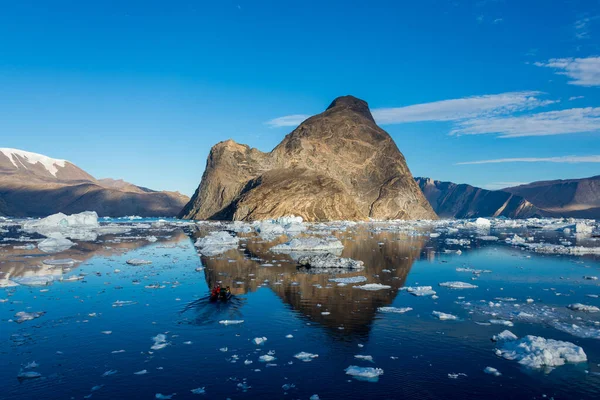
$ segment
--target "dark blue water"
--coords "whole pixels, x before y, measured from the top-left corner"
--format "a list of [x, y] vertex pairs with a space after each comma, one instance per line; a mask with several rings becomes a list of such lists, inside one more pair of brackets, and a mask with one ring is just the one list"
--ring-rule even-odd
[[[269, 252], [270, 247], [286, 238], [268, 242], [252, 234], [244, 234], [243, 246], [216, 257], [198, 256], [192, 239], [205, 233], [170, 224], [159, 229], [102, 237], [96, 242], [83, 242], [61, 254], [47, 255], [35, 250], [16, 250], [9, 240], [0, 249], [0, 271], [13, 277], [53, 273], [56, 277], [86, 274], [82, 281], [55, 282], [43, 287], [20, 286], [0, 289], [1, 399], [80, 399], [90, 395], [94, 399], [153, 399], [158, 393], [176, 398], [274, 398], [307, 399], [316, 393], [321, 399], [344, 398], [496, 399], [515, 398], [598, 398], [600, 394], [600, 340], [579, 338], [543, 322], [514, 321], [514, 327], [478, 324], [491, 318], [463, 304], [498, 298], [514, 298], [520, 306], [530, 297], [536, 305], [551, 305], [577, 319], [565, 306], [576, 302], [600, 306], [600, 299], [585, 296], [600, 294], [599, 281], [585, 280], [583, 276], [600, 275], [600, 262], [594, 257], [541, 255], [514, 248], [503, 243], [475, 240], [471, 248], [462, 248], [462, 254], [446, 253], [445, 236], [434, 238], [391, 232], [375, 233], [365, 226], [334, 234], [344, 242], [343, 256], [365, 261], [366, 270], [342, 276], [365, 276], [392, 289], [371, 292], [327, 282], [331, 276], [301, 272], [289, 256]], [[530, 369], [495, 355], [496, 344], [489, 339], [507, 328], [518, 336], [533, 335], [572, 342], [585, 350], [589, 362], [563, 365], [550, 371]], [[344, 373], [349, 365], [384, 369], [377, 382], [358, 380]], [[209, 287], [217, 282], [231, 286], [235, 298], [226, 303], [208, 301]], [[81, 261], [70, 272], [41, 267], [43, 259], [73, 258]], [[440, 298], [416, 297], [400, 290], [401, 286], [432, 285]], [[17, 380], [24, 366], [33, 361], [40, 365], [30, 370], [42, 374], [41, 379]], [[437, 286], [444, 281], [461, 281], [477, 284], [477, 289], [455, 290]], [[21, 323], [13, 322], [18, 311], [46, 311], [42, 317]], [[401, 314], [377, 312], [381, 306], [410, 307], [414, 310]], [[432, 316], [432, 310], [458, 315], [458, 321], [441, 321]], [[469, 273], [455, 271], [458, 266], [492, 270], [477, 277]], [[158, 350], [151, 350], [156, 335], [165, 334], [168, 345]], [[306, 363], [293, 356], [302, 351], [319, 355]], [[151, 234], [159, 238], [154, 244], [144, 239], [116, 240], [127, 236], [140, 237]], [[129, 266], [125, 261], [135, 258], [150, 260], [151, 265]], [[499, 378], [482, 372], [489, 365], [503, 373]], [[221, 320], [244, 320], [238, 325], [220, 325]], [[258, 359], [267, 353], [276, 358], [268, 364]], [[260, 347], [252, 342], [255, 337], [268, 338]], [[374, 362], [358, 359], [354, 355], [371, 355]], [[206, 394], [191, 393], [196, 388], [205, 388]], [[455, 380], [447, 376], [452, 373], [463, 373]], [[114, 306], [117, 301], [131, 302], [122, 306]], [[600, 316], [588, 315], [584, 317], [600, 320]]]

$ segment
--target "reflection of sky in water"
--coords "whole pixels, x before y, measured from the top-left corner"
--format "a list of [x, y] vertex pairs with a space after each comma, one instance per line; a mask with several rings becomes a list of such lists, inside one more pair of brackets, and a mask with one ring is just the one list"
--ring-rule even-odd
[[[342, 276], [366, 276], [369, 282], [390, 285], [392, 290], [369, 292], [329, 283], [331, 276], [299, 272], [289, 255], [268, 252], [275, 243], [256, 239], [252, 234], [242, 234], [244, 246], [216, 257], [198, 257], [187, 234], [178, 229], [152, 232], [159, 240], [155, 243], [137, 239], [114, 242], [115, 236], [103, 237], [99, 243], [83, 242], [63, 253], [51, 256], [0, 246], [0, 271], [16, 276], [50, 273], [49, 267], [37, 269], [42, 259], [72, 258], [82, 261], [65, 276], [86, 273], [84, 281], [58, 282], [46, 287], [19, 287], [0, 290], [0, 323], [2, 334], [0, 376], [4, 383], [1, 398], [14, 399], [41, 397], [50, 399], [79, 398], [91, 394], [91, 387], [105, 385], [92, 393], [93, 398], [154, 398], [156, 393], [178, 393], [173, 399], [198, 397], [189, 390], [206, 386], [207, 396], [219, 398], [307, 398], [317, 392], [321, 398], [530, 398], [543, 396], [593, 398], [599, 395], [600, 340], [581, 339], [543, 324], [516, 322], [510, 330], [518, 336], [531, 334], [572, 342], [583, 347], [589, 358], [588, 364], [563, 366], [547, 374], [522, 368], [517, 363], [497, 358], [490, 337], [506, 327], [474, 324], [488, 319], [455, 303], [460, 296], [471, 302], [513, 297], [522, 305], [529, 296], [538, 304], [561, 307], [577, 302], [600, 305], [599, 300], [584, 295], [600, 293], [598, 282], [583, 280], [584, 275], [600, 275], [598, 259], [532, 254], [500, 243], [475, 241], [471, 249], [444, 245], [444, 236], [435, 239], [392, 232], [373, 233], [363, 228], [335, 234], [345, 245], [342, 256], [364, 261], [365, 269]], [[343, 372], [350, 365], [382, 368], [385, 372], [377, 383], [356, 381]], [[218, 281], [231, 286], [236, 296], [231, 303], [211, 303], [207, 298], [209, 287]], [[16, 378], [22, 364], [35, 360], [43, 379], [19, 382]], [[432, 285], [440, 298], [416, 297], [398, 289], [405, 285]], [[19, 311], [47, 311], [43, 317], [20, 324], [8, 322]], [[437, 286], [443, 281], [464, 281], [480, 286], [476, 289], [454, 290]], [[406, 315], [377, 313], [380, 306], [413, 307]], [[169, 346], [152, 352], [152, 337], [164, 332]], [[458, 315], [460, 321], [439, 321], [430, 315], [435, 310]], [[479, 276], [456, 271], [457, 266], [493, 271]], [[307, 364], [292, 356], [302, 351], [320, 355]], [[268, 367], [257, 358], [273, 350], [276, 366]], [[127, 266], [124, 261], [134, 258], [152, 260], [151, 266]], [[504, 373], [495, 378], [482, 372], [489, 365]], [[218, 320], [244, 320], [244, 324], [223, 326]], [[253, 345], [253, 337], [268, 337], [264, 346]], [[374, 363], [353, 358], [358, 354], [373, 356]], [[468, 376], [449, 380], [447, 373], [464, 373]], [[135, 302], [131, 305], [112, 307], [117, 300]], [[462, 255], [442, 252], [446, 248], [463, 250]], [[147, 231], [132, 231], [129, 236], [147, 236]], [[283, 385], [296, 384], [284, 395]], [[237, 384], [252, 386], [246, 393]], [[108, 370], [118, 371], [113, 375], [101, 377]], [[155, 283], [165, 288], [146, 289]], [[133, 375], [145, 369], [146, 375]]]

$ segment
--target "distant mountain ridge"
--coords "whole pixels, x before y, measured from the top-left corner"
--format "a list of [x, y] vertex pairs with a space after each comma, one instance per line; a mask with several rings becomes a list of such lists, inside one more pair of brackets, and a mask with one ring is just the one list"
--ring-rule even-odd
[[42, 217], [59, 212], [76, 213], [88, 210], [95, 211], [101, 216], [120, 216], [135, 215], [152, 217], [165, 216], [176, 216], [188, 201], [188, 197], [177, 192], [161, 192], [137, 186], [122, 180], [106, 179], [97, 179], [69, 161], [51, 158], [44, 155], [16, 149], [0, 148], [0, 215], [19, 217]]
[[523, 197], [540, 209], [543, 214], [548, 216], [563, 217], [592, 218], [596, 219], [600, 218], [600, 175], [587, 178], [545, 181], [540, 181], [514, 187], [505, 188], [501, 190]]
[[441, 218], [466, 218], [489, 217], [526, 218], [541, 215], [539, 210], [531, 203], [524, 198], [507, 192], [487, 190], [466, 184], [458, 184], [451, 182], [444, 182], [422, 177], [414, 178], [435, 211]]

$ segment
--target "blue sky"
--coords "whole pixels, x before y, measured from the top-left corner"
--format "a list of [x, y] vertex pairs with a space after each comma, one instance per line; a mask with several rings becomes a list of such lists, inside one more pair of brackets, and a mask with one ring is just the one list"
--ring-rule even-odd
[[211, 145], [229, 138], [269, 152], [299, 120], [281, 117], [320, 113], [337, 96], [351, 94], [368, 101], [378, 122], [393, 136], [414, 175], [492, 188], [536, 180], [582, 177], [600, 174], [600, 1], [549, 1], [545, 0], [415, 1], [211, 1], [27, 1], [3, 2], [0, 26], [0, 147], [13, 147], [71, 161], [97, 177], [122, 178], [136, 184], [157, 189], [176, 190], [191, 195], [199, 183]]

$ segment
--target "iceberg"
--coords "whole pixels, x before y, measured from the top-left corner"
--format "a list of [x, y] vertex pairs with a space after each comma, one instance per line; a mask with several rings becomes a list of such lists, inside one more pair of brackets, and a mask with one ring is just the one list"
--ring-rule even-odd
[[441, 312], [437, 311], [433, 311], [432, 314], [434, 316], [441, 320], [457, 320], [458, 318], [458, 317], [454, 315]]
[[22, 311], [16, 313], [15, 316], [17, 318], [16, 323], [21, 323], [39, 318], [45, 314], [47, 312], [28, 312]]
[[412, 310], [414, 309], [410, 307], [404, 307], [400, 308], [394, 307], [378, 307], [378, 311], [386, 313], [397, 313], [402, 314]]
[[501, 348], [496, 349], [496, 354], [508, 360], [516, 361], [520, 364], [530, 368], [539, 369], [544, 367], [551, 368], [564, 365], [566, 363], [581, 363], [587, 361], [587, 357], [582, 348], [569, 342], [547, 339], [537, 336], [528, 335], [521, 339], [513, 341], [504, 342]]
[[333, 250], [343, 249], [343, 244], [337, 239], [333, 237], [319, 238], [321, 237], [304, 237], [300, 238], [295, 238], [286, 243], [277, 245], [271, 248], [272, 251], [277, 252], [304, 251], [325, 252]]
[[329, 253], [325, 254], [321, 254], [301, 257], [298, 261], [299, 264], [310, 268], [311, 272], [326, 272], [331, 269], [354, 270], [360, 270], [364, 269], [364, 263], [361, 261], [354, 260], [350, 258], [341, 258]]
[[263, 345], [268, 339], [265, 337], [257, 337], [253, 339], [253, 343], [258, 346]]
[[496, 376], [500, 376], [502, 375], [496, 368], [490, 367], [489, 366], [484, 369], [484, 373], [489, 374]]
[[223, 320], [219, 321], [219, 324], [226, 325], [233, 325], [240, 324], [244, 322], [244, 320]]
[[363, 380], [371, 382], [377, 382], [380, 376], [384, 374], [384, 370], [380, 368], [366, 367], [361, 367], [352, 365], [345, 369], [346, 374], [351, 376], [359, 380]]
[[586, 305], [579, 303], [574, 303], [576, 304], [571, 304], [566, 307], [574, 311], [580, 311], [593, 313], [598, 312], [600, 312], [600, 308], [590, 305]]
[[216, 231], [211, 233], [204, 237], [197, 239], [194, 245], [199, 248], [201, 254], [208, 257], [222, 254], [237, 247], [239, 243], [239, 238], [231, 235], [226, 231]]
[[447, 282], [439, 283], [439, 286], [446, 287], [454, 289], [473, 289], [479, 287], [476, 285], [458, 281], [453, 281], [451, 282]]
[[404, 287], [399, 290], [405, 290], [409, 293], [415, 296], [421, 297], [422, 296], [432, 296], [436, 295], [436, 291], [433, 290], [431, 286], [419, 286], [413, 287], [407, 286], [409, 287]]
[[127, 264], [135, 266], [147, 265], [152, 264], [152, 261], [141, 259], [131, 259], [126, 261]]
[[53, 233], [47, 238], [38, 243], [38, 249], [46, 253], [56, 253], [64, 251], [75, 245], [75, 243], [64, 237], [59, 233]]
[[293, 356], [296, 358], [304, 362], [309, 362], [313, 360], [314, 359], [319, 357], [318, 354], [314, 354], [305, 352], [300, 352]]
[[380, 290], [391, 289], [391, 287], [392, 286], [375, 283], [369, 283], [371, 284], [366, 284], [357, 286], [353, 286], [353, 288], [362, 289], [360, 290], [375, 291]]
[[504, 331], [498, 334], [499, 335], [494, 335], [492, 338], [493, 341], [503, 341], [518, 340], [517, 336], [512, 333], [512, 332], [508, 330], [504, 330]]

